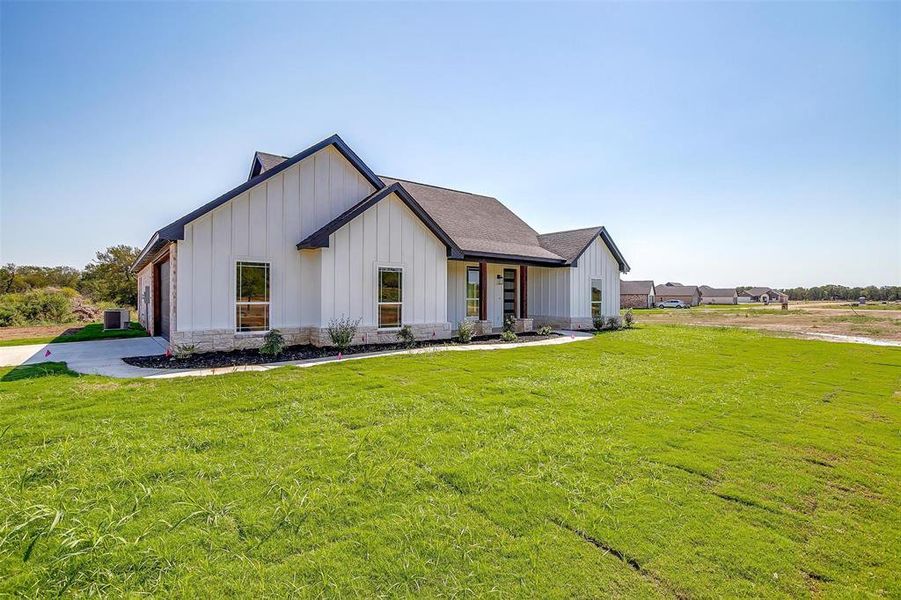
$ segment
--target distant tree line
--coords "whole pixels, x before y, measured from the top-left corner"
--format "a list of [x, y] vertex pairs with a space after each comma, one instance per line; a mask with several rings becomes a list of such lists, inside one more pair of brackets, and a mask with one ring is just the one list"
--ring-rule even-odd
[[808, 288], [799, 287], [784, 289], [783, 291], [788, 294], [790, 300], [844, 300], [855, 301], [864, 296], [868, 301], [896, 301], [901, 300], [901, 286], [884, 286], [848, 287], [840, 285], [825, 285]]
[[47, 288], [72, 289], [96, 302], [107, 302], [122, 306], [136, 306], [137, 298], [135, 277], [129, 270], [141, 250], [127, 245], [117, 245], [98, 252], [93, 260], [81, 270], [68, 266], [44, 267], [9, 264], [0, 267], [0, 294], [21, 294]]

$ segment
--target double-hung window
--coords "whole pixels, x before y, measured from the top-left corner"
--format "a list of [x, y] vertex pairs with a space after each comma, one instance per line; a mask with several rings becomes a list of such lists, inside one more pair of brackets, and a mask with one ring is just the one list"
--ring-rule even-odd
[[401, 268], [387, 267], [378, 267], [378, 328], [400, 328], [402, 324], [403, 272]]
[[259, 332], [268, 331], [270, 327], [270, 263], [262, 262], [238, 261], [236, 265], [236, 332]]
[[480, 288], [481, 284], [479, 267], [467, 267], [466, 292], [466, 318], [480, 318]]
[[602, 313], [602, 286], [601, 288], [602, 281], [599, 279], [591, 279], [591, 296], [590, 296], [591, 312], [592, 317], [599, 317]]

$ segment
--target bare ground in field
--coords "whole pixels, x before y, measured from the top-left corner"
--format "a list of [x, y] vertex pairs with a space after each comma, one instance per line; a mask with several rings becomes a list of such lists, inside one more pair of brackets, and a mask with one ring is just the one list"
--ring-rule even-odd
[[54, 337], [70, 330], [78, 330], [83, 325], [75, 324], [69, 324], [67, 325], [35, 326], [25, 327], [6, 327], [0, 328], [0, 340], [7, 340], [28, 338]]
[[877, 340], [901, 342], [901, 310], [863, 310], [841, 305], [829, 305], [806, 303], [792, 303], [789, 311], [782, 311], [778, 305], [764, 306], [734, 306], [696, 307], [689, 309], [674, 309], [646, 311], [635, 311], [636, 321], [643, 322], [734, 327], [756, 329], [799, 335], [825, 334], [867, 338]]

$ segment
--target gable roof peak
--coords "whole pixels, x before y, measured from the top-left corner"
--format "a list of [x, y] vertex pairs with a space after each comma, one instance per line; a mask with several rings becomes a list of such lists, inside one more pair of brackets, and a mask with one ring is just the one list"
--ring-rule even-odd
[[563, 257], [568, 265], [575, 265], [577, 261], [593, 242], [596, 238], [600, 237], [616, 260], [622, 273], [628, 273], [630, 268], [623, 256], [607, 232], [604, 226], [569, 230], [540, 234], [538, 240], [541, 246]]
[[[184, 226], [234, 198], [244, 192], [306, 158], [332, 145], [377, 191], [385, 188], [385, 184], [336, 133], [272, 167], [267, 170], [251, 176], [247, 181], [160, 229], [155, 232], [131, 268], [135, 271], [140, 268], [158, 251], [168, 242], [184, 239]], [[258, 153], [254, 157], [254, 162], [257, 162]]]

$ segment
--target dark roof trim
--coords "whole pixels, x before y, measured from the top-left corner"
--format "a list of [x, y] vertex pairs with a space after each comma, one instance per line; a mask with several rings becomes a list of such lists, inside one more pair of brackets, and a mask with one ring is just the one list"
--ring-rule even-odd
[[555, 259], [498, 253], [484, 252], [466, 252], [457, 260], [474, 261], [478, 262], [484, 260], [495, 263], [522, 264], [545, 267], [561, 267], [568, 266], [563, 259]]
[[[253, 187], [283, 171], [306, 158], [329, 146], [333, 146], [340, 153], [378, 190], [386, 187], [384, 183], [346, 144], [336, 133], [261, 174], [250, 179], [244, 183], [157, 231], [154, 235], [164, 240], [173, 241], [184, 239], [184, 226], [188, 223], [211, 211]], [[150, 243], [132, 266], [132, 270], [137, 269], [146, 258], [145, 253]]]
[[153, 261], [156, 257], [170, 242], [160, 238], [159, 234], [155, 233], [139, 255], [134, 264], [130, 268], [131, 272], [137, 272], [149, 263]]
[[593, 236], [589, 242], [585, 246], [573, 259], [570, 264], [575, 267], [578, 263], [579, 259], [591, 245], [597, 237], [601, 237], [604, 242], [618, 263], [620, 272], [625, 273], [629, 272], [630, 268], [622, 254], [610, 236], [605, 227], [600, 227], [597, 235]]
[[259, 152], [255, 152], [254, 157], [252, 163], [250, 172], [248, 176], [248, 181], [259, 175], [261, 173], [263, 165], [259, 156]]
[[330, 235], [385, 198], [395, 193], [447, 248], [447, 257], [457, 259], [462, 258], [463, 254], [460, 249], [446, 233], [404, 188], [400, 183], [394, 183], [389, 186], [380, 189], [361, 201], [297, 244], [297, 250], [328, 247]]
[[252, 179], [257, 176], [261, 172], [262, 164], [259, 158], [258, 153], [255, 153], [252, 163], [250, 172], [248, 176], [248, 181]]

